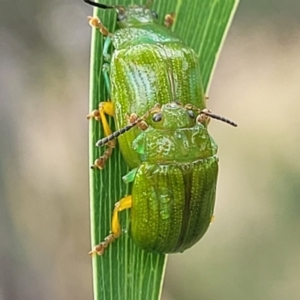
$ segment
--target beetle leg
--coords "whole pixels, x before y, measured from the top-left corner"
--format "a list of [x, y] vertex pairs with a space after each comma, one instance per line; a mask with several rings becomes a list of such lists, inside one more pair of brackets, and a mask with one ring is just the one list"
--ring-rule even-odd
[[89, 252], [90, 256], [91, 255], [95, 254], [102, 255], [107, 247], [117, 238], [121, 235], [121, 227], [119, 219], [119, 212], [124, 211], [122, 210], [128, 209], [132, 207], [132, 196], [130, 195], [123, 198], [115, 204], [115, 206], [112, 217], [111, 228], [111, 232], [104, 240], [104, 241], [94, 247], [92, 251]]
[[111, 96], [110, 81], [109, 73], [110, 69], [110, 65], [108, 63], [104, 63], [106, 64], [103, 64], [102, 68], [102, 72], [104, 77], [104, 81], [105, 83], [106, 89], [109, 95], [109, 97]]
[[89, 16], [88, 19], [90, 26], [94, 27], [99, 29], [99, 30], [103, 36], [108, 36], [112, 35], [108, 30], [102, 23], [101, 20], [97, 17], [93, 17]]
[[103, 56], [105, 61], [109, 63], [110, 63], [111, 59], [110, 50], [111, 40], [111, 36], [112, 35], [108, 36], [107, 37], [105, 40], [103, 48]]
[[[129, 125], [130, 124], [134, 123], [140, 118], [136, 115], [138, 114], [133, 113], [131, 114], [126, 114], [126, 117]], [[144, 121], [140, 121], [136, 126], [141, 130], [143, 131], [147, 129], [148, 128], [148, 124]]]
[[[98, 109], [91, 112], [87, 117], [89, 119], [93, 118], [98, 121], [101, 121], [103, 128], [105, 136], [108, 136], [112, 134], [112, 131], [109, 125], [107, 120], [106, 115], [114, 116], [115, 112], [114, 106], [112, 102], [106, 101], [108, 102], [101, 102]], [[103, 169], [105, 165], [106, 162], [112, 154], [113, 150], [114, 147], [115, 149], [116, 141], [112, 140], [107, 143], [108, 147], [101, 157], [97, 158], [94, 163], [95, 164], [91, 167], [94, 168]]]
[[128, 173], [122, 177], [122, 178], [124, 182], [125, 183], [127, 184], [133, 182], [135, 178], [138, 168], [135, 168], [133, 169]]
[[168, 28], [170, 28], [174, 22], [175, 18], [175, 13], [171, 13], [173, 14], [167, 14], [165, 17], [164, 21], [164, 25]]

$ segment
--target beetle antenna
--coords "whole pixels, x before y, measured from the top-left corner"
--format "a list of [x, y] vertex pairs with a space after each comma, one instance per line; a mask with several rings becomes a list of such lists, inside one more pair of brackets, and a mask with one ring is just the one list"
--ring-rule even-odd
[[109, 142], [115, 139], [121, 135], [128, 131], [134, 127], [144, 119], [138, 118], [140, 119], [138, 119], [132, 123], [124, 127], [119, 130], [114, 132], [110, 135], [98, 141], [97, 140], [96, 146], [100, 147], [103, 146]]
[[160, 110], [160, 107], [157, 103], [156, 105], [145, 113], [142, 117], [138, 118], [131, 123], [124, 127], [114, 132], [110, 135], [96, 142], [96, 146], [100, 147], [117, 138], [118, 137], [131, 129], [146, 119], [149, 115], [154, 113]]
[[224, 117], [217, 115], [205, 110], [203, 110], [199, 112], [201, 113], [199, 114], [204, 114], [212, 118], [226, 123], [235, 127], [239, 126], [234, 122]]
[[93, 1], [87, 0], [83, 0], [84, 2], [93, 6], [98, 7], [102, 9], [115, 9], [115, 6], [108, 5], [99, 3]]
[[224, 117], [211, 113], [208, 109], [204, 109], [202, 110], [191, 104], [187, 104], [184, 106], [188, 109], [196, 110], [199, 114], [199, 117], [202, 114], [208, 116], [212, 118], [226, 123], [235, 127], [239, 126], [234, 122]]

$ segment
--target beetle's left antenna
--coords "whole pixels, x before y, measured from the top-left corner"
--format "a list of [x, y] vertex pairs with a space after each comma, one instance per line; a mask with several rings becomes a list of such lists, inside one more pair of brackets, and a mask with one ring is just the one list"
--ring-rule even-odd
[[87, 0], [83, 0], [84, 2], [93, 6], [98, 7], [104, 9], [115, 9], [115, 6], [106, 5], [106, 4], [97, 3], [93, 1]]
[[100, 147], [103, 146], [109, 142], [115, 139], [119, 136], [123, 134], [128, 131], [135, 126], [140, 122], [144, 120], [140, 119], [137, 119], [136, 121], [124, 127], [119, 130], [114, 132], [110, 135], [98, 141], [97, 140], [96, 146]]
[[136, 119], [132, 122], [126, 126], [114, 132], [110, 135], [96, 142], [96, 146], [100, 147], [115, 139], [121, 135], [128, 131], [139, 124], [140, 123], [144, 121], [149, 115], [158, 111], [160, 111], [160, 107], [158, 104], [156, 105], [145, 113], [142, 117]]

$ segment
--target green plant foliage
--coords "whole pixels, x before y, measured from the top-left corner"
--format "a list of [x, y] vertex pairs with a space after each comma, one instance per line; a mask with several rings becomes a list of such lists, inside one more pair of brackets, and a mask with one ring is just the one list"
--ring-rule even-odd
[[[123, 230], [121, 237], [108, 248], [104, 255], [100, 257], [96, 256], [92, 258], [93, 264], [94, 296], [95, 300], [156, 300], [160, 298], [161, 289], [166, 260], [165, 255], [147, 253], [141, 250], [133, 244], [129, 234], [129, 213], [125, 212], [121, 214], [121, 222]], [[237, 5], [238, 0], [175, 0], [171, 1], [159, 0], [154, 1], [152, 7], [158, 14], [162, 23], [166, 13], [176, 12], [176, 20], [172, 29], [190, 46], [194, 49], [199, 56], [202, 69], [204, 87], [207, 89], [216, 60], [232, 17]], [[91, 170], [90, 176], [91, 242], [92, 246], [101, 242], [110, 230], [111, 215], [116, 202], [129, 193], [130, 188], [122, 182], [122, 176], [126, 174], [128, 170], [117, 147], [103, 171]], [[102, 56], [103, 38], [99, 32], [93, 29], [92, 34], [90, 92], [90, 110], [96, 109], [100, 101], [108, 100], [102, 73], [103, 56]], [[90, 163], [92, 164], [95, 158], [100, 156], [100, 149], [94, 147], [95, 143], [103, 134], [100, 122], [90, 121]], [[98, 15], [111, 32], [114, 32], [116, 15], [114, 11], [95, 9], [94, 13]], [[117, 0], [102, 0], [107, 4], [116, 4], [124, 5], [137, 4], [145, 4], [145, 1], [120, 0], [116, 3]]]

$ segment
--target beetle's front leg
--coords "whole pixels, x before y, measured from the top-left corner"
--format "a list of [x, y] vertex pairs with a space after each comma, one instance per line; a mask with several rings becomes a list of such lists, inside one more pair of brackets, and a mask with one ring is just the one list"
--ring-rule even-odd
[[[105, 136], [108, 136], [112, 134], [112, 131], [108, 123], [106, 116], [107, 115], [114, 117], [115, 113], [114, 103], [108, 101], [106, 102], [101, 102], [98, 109], [91, 112], [87, 117], [89, 119], [93, 118], [98, 121], [101, 121], [104, 130]], [[106, 162], [112, 154], [113, 150], [114, 149], [116, 145], [116, 141], [115, 140], [111, 140], [108, 144], [107, 142], [107, 147], [108, 147], [101, 157], [97, 158], [95, 161], [93, 166], [90, 167], [94, 168], [103, 169], [105, 165]]]
[[102, 255], [107, 247], [117, 238], [121, 235], [121, 227], [119, 219], [118, 213], [126, 209], [128, 209], [132, 207], [132, 196], [130, 195], [123, 198], [118, 202], [115, 205], [115, 206], [112, 217], [111, 228], [111, 232], [104, 240], [104, 241], [94, 247], [92, 251], [89, 252], [90, 256], [91, 255], [95, 254]]
[[107, 36], [108, 36], [112, 35], [106, 27], [102, 24], [101, 20], [97, 17], [93, 17], [89, 16], [88, 19], [90, 26], [97, 28], [98, 28], [102, 35], [106, 37]]

